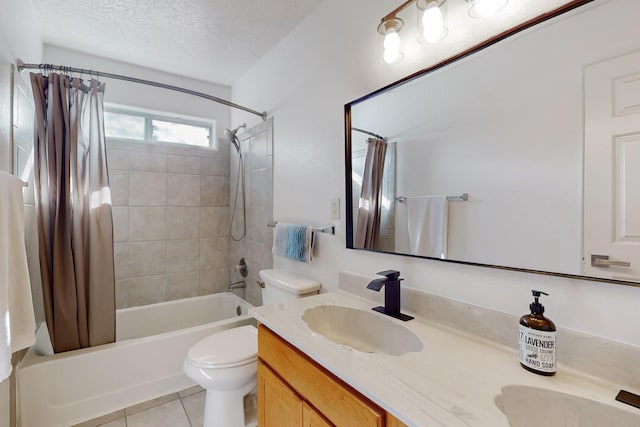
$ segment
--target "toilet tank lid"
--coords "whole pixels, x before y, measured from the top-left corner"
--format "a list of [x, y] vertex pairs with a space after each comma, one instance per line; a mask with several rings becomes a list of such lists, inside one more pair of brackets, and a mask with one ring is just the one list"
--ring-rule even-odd
[[259, 273], [260, 277], [266, 284], [274, 286], [288, 292], [296, 294], [305, 294], [319, 290], [321, 285], [318, 281], [300, 276], [296, 274], [280, 270], [270, 269], [268, 270], [261, 270]]

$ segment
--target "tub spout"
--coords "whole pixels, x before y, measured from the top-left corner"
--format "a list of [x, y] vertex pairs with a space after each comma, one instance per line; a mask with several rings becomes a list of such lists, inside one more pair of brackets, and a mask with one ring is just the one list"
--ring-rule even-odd
[[240, 280], [242, 281], [235, 282], [230, 284], [228, 288], [229, 291], [236, 289], [241, 289], [246, 288], [246, 284], [244, 280]]

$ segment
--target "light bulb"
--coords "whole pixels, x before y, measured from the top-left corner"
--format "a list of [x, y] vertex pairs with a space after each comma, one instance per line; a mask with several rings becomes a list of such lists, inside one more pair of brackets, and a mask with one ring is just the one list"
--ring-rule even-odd
[[383, 44], [384, 50], [383, 54], [383, 58], [384, 62], [390, 64], [395, 62], [401, 58], [401, 40], [399, 34], [393, 29], [389, 29], [385, 36]]
[[422, 15], [422, 38], [429, 43], [434, 43], [440, 39], [445, 31], [444, 18], [442, 11], [435, 1], [431, 1], [427, 6]]
[[507, 4], [508, 0], [477, 0], [471, 5], [470, 12], [471, 16], [483, 18], [491, 16], [495, 14], [500, 10]]

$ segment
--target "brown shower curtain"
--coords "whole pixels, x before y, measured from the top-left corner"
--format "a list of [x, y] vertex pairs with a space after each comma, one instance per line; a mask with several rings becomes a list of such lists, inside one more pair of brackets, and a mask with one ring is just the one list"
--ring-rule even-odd
[[367, 140], [367, 148], [362, 183], [361, 197], [360, 197], [357, 220], [355, 246], [357, 248], [374, 249], [379, 236], [381, 217], [382, 187], [384, 167], [387, 145], [386, 141], [379, 139], [371, 138]]
[[45, 76], [31, 73], [31, 81], [35, 104], [34, 173], [39, 250], [45, 316], [53, 348], [56, 353], [115, 341], [115, 286], [111, 200], [107, 168], [103, 115], [104, 84], [92, 79], [88, 87], [80, 79], [54, 73]]

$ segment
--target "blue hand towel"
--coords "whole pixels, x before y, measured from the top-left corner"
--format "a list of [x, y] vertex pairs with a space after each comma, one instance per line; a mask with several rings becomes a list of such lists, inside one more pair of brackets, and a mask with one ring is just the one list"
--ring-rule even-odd
[[312, 227], [293, 224], [281, 223], [277, 223], [275, 229], [275, 236], [273, 246], [273, 254], [287, 258], [303, 262], [311, 262], [313, 249], [313, 232]]

